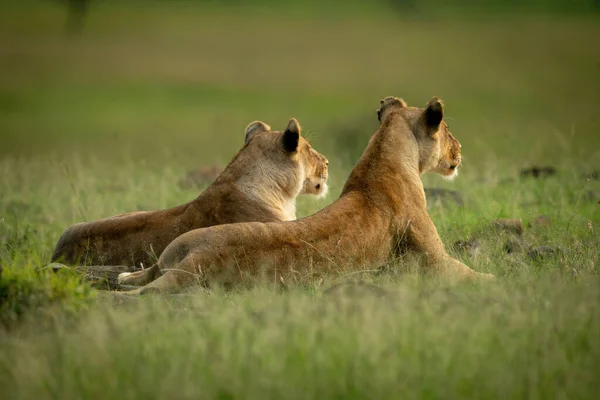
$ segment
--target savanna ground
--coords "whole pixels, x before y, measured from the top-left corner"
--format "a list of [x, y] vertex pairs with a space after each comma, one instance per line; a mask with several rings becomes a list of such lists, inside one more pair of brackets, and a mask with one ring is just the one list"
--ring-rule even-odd
[[[337, 10], [334, 2], [260, 4], [260, 8], [190, 2], [93, 3], [81, 35], [65, 35], [64, 9], [59, 2], [3, 2], [0, 6], [0, 299], [0, 386], [3, 398], [382, 398], [593, 398], [600, 389], [600, 249], [600, 144], [598, 108], [600, 85], [600, 24], [591, 2], [529, 1], [526, 12], [495, 14], [451, 7], [435, 10], [439, 2], [407, 2], [405, 14], [401, 2], [348, 2]], [[388, 270], [336, 275], [328, 282], [281, 292], [263, 285], [232, 291], [192, 291], [190, 296], [152, 297], [118, 306], [71, 271], [43, 271], [60, 234], [69, 224], [135, 210], [170, 207], [194, 198], [202, 188], [180, 188], [178, 181], [195, 167], [226, 164], [243, 142], [243, 130], [249, 121], [260, 119], [281, 130], [291, 116], [299, 120], [313, 145], [330, 158], [331, 192], [325, 200], [299, 199], [299, 217], [332, 203], [377, 125], [375, 111], [382, 96], [402, 96], [409, 104], [422, 106], [435, 94], [445, 100], [447, 120], [462, 144], [464, 163], [455, 182], [424, 176], [425, 187], [456, 190], [463, 201], [429, 198], [430, 213], [449, 251], [478, 271], [492, 272], [500, 278], [494, 284], [451, 284], [416, 274], [414, 260], [404, 260]], [[496, 218], [521, 218], [525, 228], [521, 236], [492, 228]], [[536, 165], [556, 168], [556, 174], [543, 178], [520, 177], [519, 170]], [[479, 243], [465, 250], [452, 245], [460, 240]], [[552, 224], [530, 224], [540, 215], [546, 215]]]

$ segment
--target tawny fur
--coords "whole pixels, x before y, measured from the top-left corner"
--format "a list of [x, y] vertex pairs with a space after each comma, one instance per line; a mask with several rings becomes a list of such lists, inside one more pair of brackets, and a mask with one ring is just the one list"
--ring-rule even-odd
[[215, 281], [230, 284], [235, 284], [260, 275], [276, 282], [286, 281], [292, 277], [301, 277], [363, 266], [374, 268], [394, 260], [403, 252], [412, 251], [422, 256], [424, 270], [461, 278], [494, 278], [489, 274], [479, 274], [447, 254], [435, 227], [426, 210], [426, 199], [420, 175], [430, 171], [446, 176], [453, 175], [460, 162], [460, 143], [451, 135], [443, 118], [443, 105], [436, 96], [423, 108], [407, 107], [402, 100], [389, 97], [383, 100], [378, 115], [382, 124], [371, 138], [362, 156], [351, 173], [338, 200], [315, 214], [295, 221], [264, 223], [256, 222], [225, 225], [191, 231], [181, 236], [169, 245], [153, 268], [160, 277], [144, 287], [126, 293], [131, 294], [176, 291], [190, 285]]
[[[273, 131], [264, 122], [256, 121], [247, 126], [245, 144], [217, 179], [193, 201], [173, 208], [155, 211], [146, 211], [123, 214], [95, 221], [75, 224], [64, 231], [57, 244], [51, 260], [69, 264], [102, 265], [152, 265], [168, 244], [181, 234], [199, 228], [228, 223], [252, 221], [290, 221], [296, 218], [295, 201], [298, 194], [324, 195], [327, 190], [328, 162], [325, 157], [313, 149], [301, 135], [298, 121], [291, 119], [285, 131]], [[296, 144], [295, 148], [284, 148], [284, 138], [288, 146]]]

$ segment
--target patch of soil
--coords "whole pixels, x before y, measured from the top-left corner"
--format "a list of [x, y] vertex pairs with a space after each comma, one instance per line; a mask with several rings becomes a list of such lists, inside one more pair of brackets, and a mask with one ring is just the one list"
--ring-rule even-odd
[[507, 254], [519, 253], [524, 251], [525, 250], [525, 246], [522, 240], [514, 237], [508, 240], [504, 247], [504, 249]]
[[547, 178], [556, 175], [557, 171], [554, 167], [550, 166], [533, 166], [528, 168], [524, 168], [520, 170], [520, 174], [521, 178], [533, 177], [537, 179], [540, 178]]
[[561, 252], [560, 248], [554, 246], [550, 246], [544, 245], [546, 246], [541, 246], [530, 248], [527, 254], [531, 259], [536, 260], [546, 258], [553, 257], [557, 255]]

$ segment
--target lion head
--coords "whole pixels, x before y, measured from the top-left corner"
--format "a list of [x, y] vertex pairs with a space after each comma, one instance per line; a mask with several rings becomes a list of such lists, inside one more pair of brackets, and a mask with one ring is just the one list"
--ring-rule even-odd
[[327, 194], [328, 166], [327, 158], [314, 149], [311, 145], [301, 134], [301, 129], [297, 120], [292, 117], [284, 131], [272, 131], [270, 126], [261, 121], [254, 121], [247, 126], [245, 140], [247, 148], [253, 147], [255, 152], [263, 153], [261, 157], [253, 157], [261, 162], [255, 162], [255, 167], [268, 174], [290, 195], [307, 194], [323, 197]]
[[450, 132], [448, 125], [444, 120], [443, 103], [438, 97], [434, 97], [427, 103], [426, 108], [408, 107], [404, 100], [394, 97], [387, 97], [381, 101], [381, 108], [377, 110], [378, 119], [382, 122], [391, 112], [401, 112], [409, 123], [417, 141], [419, 149], [419, 170], [421, 174], [427, 172], [436, 172], [446, 179], [453, 180], [457, 175], [459, 166], [461, 162], [461, 144]]

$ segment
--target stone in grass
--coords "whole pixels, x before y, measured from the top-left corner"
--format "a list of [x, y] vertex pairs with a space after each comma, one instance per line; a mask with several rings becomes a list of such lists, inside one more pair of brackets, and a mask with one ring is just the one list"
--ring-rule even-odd
[[462, 196], [459, 192], [452, 190], [440, 188], [425, 188], [424, 191], [425, 191], [428, 207], [429, 205], [438, 204], [445, 206], [454, 205], [461, 206], [465, 203]]
[[520, 176], [523, 178], [532, 177], [537, 179], [542, 178], [547, 178], [556, 175], [556, 169], [551, 166], [533, 166], [528, 168], [524, 168], [520, 170]]
[[529, 222], [528, 226], [531, 228], [538, 229], [546, 229], [551, 227], [552, 223], [551, 219], [547, 216], [543, 215], [539, 215]]
[[53, 263], [51, 263], [43, 267], [42, 269], [50, 269], [54, 272], [58, 272], [58, 271], [67, 269], [70, 270], [71, 268], [64, 264], [55, 262]]
[[525, 247], [522, 241], [515, 237], [511, 237], [507, 242], [504, 247], [505, 252], [508, 254], [519, 253], [523, 251], [524, 251]]
[[481, 244], [479, 240], [471, 238], [467, 240], [460, 240], [456, 242], [452, 245], [454, 250], [462, 254], [466, 253], [470, 259], [475, 259], [480, 252]]
[[561, 250], [558, 247], [545, 245], [541, 246], [530, 248], [528, 252], [528, 257], [534, 260], [539, 260], [555, 256], [560, 253]]
[[510, 233], [516, 234], [520, 236], [523, 232], [523, 224], [521, 218], [514, 218], [510, 219], [497, 219], [493, 221], [493, 225], [496, 230], [504, 231]]

